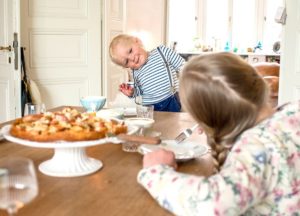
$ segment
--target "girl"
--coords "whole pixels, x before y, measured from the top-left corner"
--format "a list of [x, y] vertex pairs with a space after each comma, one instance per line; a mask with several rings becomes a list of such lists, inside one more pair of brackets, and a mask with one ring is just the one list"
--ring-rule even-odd
[[274, 111], [268, 102], [269, 90], [262, 77], [247, 63], [235, 54], [227, 53], [215, 53], [194, 58], [187, 63], [182, 72], [180, 91], [180, 95], [183, 106], [203, 128], [207, 136], [207, 141], [212, 149], [215, 167], [215, 174], [209, 177], [193, 176], [176, 172], [176, 164], [173, 153], [163, 150], [150, 153], [144, 156], [143, 164], [144, 168], [139, 172], [138, 180], [162, 206], [177, 215], [289, 215], [299, 215], [300, 209], [300, 102], [288, 103]]

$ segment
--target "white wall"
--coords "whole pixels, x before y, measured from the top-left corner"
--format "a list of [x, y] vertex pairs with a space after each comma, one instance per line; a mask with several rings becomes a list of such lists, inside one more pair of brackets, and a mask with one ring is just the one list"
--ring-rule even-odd
[[166, 0], [127, 0], [127, 4], [126, 8], [127, 18], [125, 30], [126, 33], [138, 36], [143, 42], [146, 49], [150, 50], [157, 46], [161, 44], [165, 44], [166, 39], [165, 38], [166, 16]]

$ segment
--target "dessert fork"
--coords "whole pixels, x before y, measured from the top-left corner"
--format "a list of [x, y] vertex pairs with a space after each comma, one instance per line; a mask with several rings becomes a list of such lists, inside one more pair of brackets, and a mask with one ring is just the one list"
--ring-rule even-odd
[[186, 129], [182, 132], [175, 138], [175, 142], [178, 144], [182, 142], [190, 136], [193, 132], [193, 131], [200, 125], [196, 124], [191, 128], [188, 128]]

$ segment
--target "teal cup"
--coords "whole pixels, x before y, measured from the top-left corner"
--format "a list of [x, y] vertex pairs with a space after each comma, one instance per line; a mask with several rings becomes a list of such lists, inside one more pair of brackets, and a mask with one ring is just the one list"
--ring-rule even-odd
[[102, 109], [104, 106], [106, 102], [106, 97], [102, 96], [86, 96], [81, 98], [80, 97], [80, 101], [82, 105], [87, 112], [96, 112]]

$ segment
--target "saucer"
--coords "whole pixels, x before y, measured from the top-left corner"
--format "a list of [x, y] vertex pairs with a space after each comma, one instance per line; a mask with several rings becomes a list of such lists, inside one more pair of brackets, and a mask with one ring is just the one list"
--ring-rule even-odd
[[147, 131], [144, 131], [144, 136], [153, 137], [160, 137], [162, 133], [158, 131], [149, 130], [145, 130]]
[[137, 117], [133, 118], [129, 118], [125, 119], [125, 123], [128, 125], [132, 125], [145, 128], [146, 129], [151, 128], [153, 125], [155, 121], [153, 119], [147, 118], [142, 118]]
[[124, 112], [120, 109], [114, 108], [116, 109], [104, 109], [97, 112], [96, 115], [97, 117], [106, 118], [112, 118], [123, 119], [124, 117]]
[[183, 141], [182, 143], [178, 144], [173, 140], [162, 140], [161, 144], [157, 145], [155, 145], [143, 144], [138, 147], [138, 152], [144, 155], [151, 152], [155, 151], [159, 149], [163, 149], [168, 150], [174, 152], [176, 160], [179, 161], [184, 161], [200, 157], [208, 152], [208, 150], [207, 146], [199, 144], [199, 143], [188, 141]]
[[124, 110], [124, 116], [136, 116], [137, 114], [136, 107], [125, 107]]

